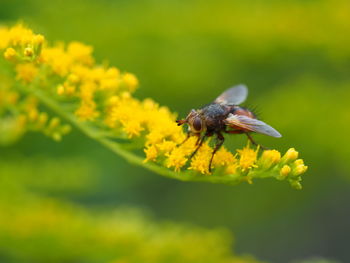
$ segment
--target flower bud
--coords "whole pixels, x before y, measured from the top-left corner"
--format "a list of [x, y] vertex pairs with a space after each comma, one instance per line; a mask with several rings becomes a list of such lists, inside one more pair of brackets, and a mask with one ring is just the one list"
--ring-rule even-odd
[[286, 177], [291, 171], [291, 167], [289, 165], [285, 165], [281, 168], [280, 173], [280, 175], [284, 177]]
[[138, 79], [135, 77], [136, 76], [130, 73], [125, 73], [123, 76], [123, 82], [126, 84], [130, 91], [134, 91], [138, 85]]
[[302, 188], [302, 186], [300, 182], [296, 180], [292, 180], [291, 182], [290, 180], [290, 184], [294, 189], [298, 190], [301, 190]]
[[302, 164], [297, 166], [296, 167], [293, 172], [294, 175], [297, 176], [298, 176], [306, 172], [308, 168], [308, 166], [306, 166]]
[[29, 57], [33, 56], [34, 50], [33, 52], [33, 48], [30, 47], [26, 47], [24, 50], [24, 55], [28, 57]]
[[56, 117], [52, 118], [50, 122], [48, 127], [49, 129], [53, 129], [59, 126], [60, 122], [60, 119]]
[[283, 161], [286, 162], [288, 162], [296, 160], [298, 157], [298, 153], [294, 148], [290, 148], [285, 154], [283, 157]]
[[63, 85], [58, 85], [57, 90], [57, 94], [59, 95], [63, 95], [65, 93], [65, 89]]
[[261, 158], [259, 162], [260, 162], [260, 164], [259, 166], [264, 169], [267, 169], [276, 164], [281, 160], [281, 153], [276, 150], [265, 150], [263, 153]]
[[35, 35], [33, 38], [33, 42], [35, 45], [39, 45], [43, 44], [43, 43], [45, 39], [43, 35], [37, 34], [39, 35]]

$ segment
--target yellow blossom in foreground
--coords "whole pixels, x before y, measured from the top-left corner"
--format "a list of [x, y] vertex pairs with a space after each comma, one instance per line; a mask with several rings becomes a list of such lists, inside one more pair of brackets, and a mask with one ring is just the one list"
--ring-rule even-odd
[[[152, 162], [161, 169], [170, 169], [178, 173], [175, 177], [204, 178], [222, 180], [227, 183], [247, 182], [252, 183], [255, 178], [273, 177], [280, 180], [287, 180], [294, 188], [301, 189], [301, 174], [305, 173], [308, 168], [298, 156], [298, 152], [292, 147], [282, 157], [280, 152], [276, 150], [261, 151], [248, 145], [242, 149], [233, 150], [223, 147], [214, 154], [211, 170], [209, 164], [213, 151], [212, 143], [208, 139], [193, 156], [199, 137], [191, 136], [185, 143], [186, 133], [175, 122], [177, 115], [151, 99], [138, 100], [132, 94], [138, 86], [139, 82], [136, 76], [113, 67], [97, 64], [92, 54], [94, 48], [79, 42], [63, 43], [49, 45], [42, 35], [38, 35], [21, 25], [10, 28], [0, 28], [0, 46], [1, 58], [16, 74], [16, 78], [10, 77], [9, 87], [21, 86], [29, 92], [37, 89], [47, 100], [34, 99], [18, 90], [14, 92], [2, 91], [0, 85], [0, 110], [18, 107], [18, 115], [13, 118], [21, 129], [39, 130], [58, 141], [70, 130], [69, 126], [62, 124], [61, 119], [49, 117], [47, 113], [39, 111], [41, 102], [45, 102], [49, 108], [54, 104], [54, 111], [61, 109], [70, 120], [77, 120], [72, 122], [96, 140], [103, 138], [103, 145], [118, 145], [112, 149], [116, 152], [124, 151], [123, 146], [128, 145], [136, 151], [122, 156], [143, 152], [143, 162]], [[139, 156], [132, 160], [137, 163]], [[91, 136], [97, 132], [99, 136]]]

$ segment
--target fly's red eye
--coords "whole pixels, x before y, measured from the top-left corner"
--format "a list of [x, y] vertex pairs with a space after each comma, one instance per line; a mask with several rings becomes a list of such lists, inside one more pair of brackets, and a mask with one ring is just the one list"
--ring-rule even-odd
[[201, 118], [197, 117], [195, 118], [194, 119], [193, 124], [193, 128], [197, 131], [201, 131], [202, 127], [202, 122]]

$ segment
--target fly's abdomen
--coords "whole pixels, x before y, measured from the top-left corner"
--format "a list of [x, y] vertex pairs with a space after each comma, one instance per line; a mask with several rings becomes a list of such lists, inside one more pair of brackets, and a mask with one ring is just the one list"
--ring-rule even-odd
[[246, 116], [250, 118], [256, 118], [256, 117], [252, 112], [247, 109], [243, 107], [237, 106], [233, 106], [231, 110], [230, 109], [230, 113], [234, 114], [235, 115], [241, 115]]

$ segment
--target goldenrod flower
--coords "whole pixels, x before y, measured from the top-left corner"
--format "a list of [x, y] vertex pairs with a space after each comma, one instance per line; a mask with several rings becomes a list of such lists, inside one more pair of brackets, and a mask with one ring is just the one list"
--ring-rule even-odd
[[151, 161], [155, 161], [158, 155], [158, 150], [156, 146], [152, 145], [147, 147], [144, 149], [146, 156], [146, 160], [145, 158], [144, 162]]
[[209, 174], [209, 169], [208, 165], [211, 157], [212, 150], [211, 146], [210, 148], [207, 144], [204, 144], [199, 150], [196, 155], [192, 158], [190, 167], [188, 169], [194, 170], [199, 172], [202, 174]]
[[167, 157], [166, 164], [167, 168], [174, 168], [175, 171], [180, 171], [180, 170], [186, 163], [188, 159], [186, 156], [186, 152], [181, 148], [176, 148], [170, 153], [166, 155]]
[[240, 158], [239, 159], [239, 164], [243, 172], [249, 169], [259, 167], [254, 163], [256, 163], [258, 151], [260, 149], [253, 150], [255, 149], [251, 149], [249, 144], [241, 150], [237, 150], [239, 154]]

